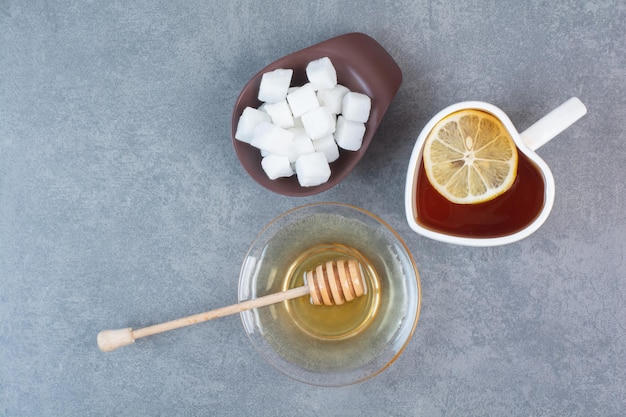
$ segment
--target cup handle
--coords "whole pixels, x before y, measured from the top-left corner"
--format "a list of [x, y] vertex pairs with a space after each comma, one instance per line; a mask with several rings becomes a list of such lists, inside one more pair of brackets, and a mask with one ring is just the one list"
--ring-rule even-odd
[[520, 134], [522, 141], [531, 149], [535, 151], [566, 129], [587, 113], [587, 110], [584, 104], [577, 98], [573, 97], [546, 115]]

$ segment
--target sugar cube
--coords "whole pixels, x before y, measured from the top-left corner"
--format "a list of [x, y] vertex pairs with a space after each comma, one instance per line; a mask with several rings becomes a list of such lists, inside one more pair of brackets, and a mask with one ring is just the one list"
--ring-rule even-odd
[[306, 68], [307, 79], [310, 81], [316, 91], [320, 89], [328, 89], [334, 87], [337, 83], [337, 77], [335, 68], [331, 61], [327, 56], [319, 59], [309, 62]]
[[262, 158], [262, 168], [270, 179], [295, 175], [301, 187], [317, 186], [327, 181], [331, 175], [330, 164], [340, 158], [340, 149], [355, 151], [361, 148], [372, 106], [371, 99], [365, 94], [353, 92], [338, 83], [336, 70], [328, 56], [309, 62], [306, 68], [307, 83], [300, 86], [291, 86], [293, 69], [278, 69], [264, 73], [261, 78], [258, 95], [261, 104], [257, 109], [245, 108], [238, 122], [235, 138], [259, 148]]
[[313, 146], [315, 152], [322, 152], [326, 156], [327, 162], [331, 163], [339, 158], [339, 149], [337, 145], [333, 136], [330, 135], [316, 140], [312, 142]]
[[274, 103], [285, 99], [290, 86], [293, 73], [293, 69], [277, 69], [263, 74], [261, 79], [258, 96], [258, 99], [263, 102]]
[[300, 117], [305, 113], [318, 107], [319, 107], [319, 101], [311, 83], [308, 83], [287, 94], [287, 102], [288, 102], [294, 117]]
[[293, 171], [288, 157], [274, 154], [269, 154], [262, 159], [261, 164], [263, 169], [268, 177], [272, 180], [281, 177], [289, 177], [293, 175]]
[[306, 132], [312, 140], [318, 139], [333, 133], [336, 127], [336, 117], [325, 107], [317, 107], [319, 108], [309, 111], [301, 116], [303, 126]]
[[331, 171], [325, 155], [321, 152], [312, 153], [303, 155], [298, 158], [295, 163], [295, 170], [299, 184], [303, 187], [307, 187], [319, 185], [327, 182], [330, 177]]
[[295, 162], [299, 156], [306, 154], [315, 152], [313, 144], [311, 140], [303, 128], [293, 128], [288, 130], [294, 134], [294, 137], [287, 155], [290, 162]]
[[342, 116], [339, 116], [337, 120], [337, 125], [334, 137], [337, 144], [340, 148], [351, 151], [356, 151], [360, 149], [366, 128], [364, 123], [349, 120]]
[[342, 111], [342, 103], [344, 95], [350, 91], [347, 87], [338, 84], [334, 87], [329, 89], [320, 89], [317, 93], [317, 97], [319, 102], [321, 106], [327, 107], [332, 113], [336, 114], [340, 114]]
[[235, 138], [246, 143], [250, 143], [254, 133], [254, 129], [259, 123], [272, 121], [270, 117], [267, 113], [251, 107], [246, 107], [243, 111], [238, 121], [235, 136]]
[[265, 104], [265, 110], [269, 115], [271, 117], [272, 123], [280, 127], [289, 128], [294, 126], [294, 122], [292, 114], [289, 106], [285, 98], [284, 99], [275, 103], [269, 103]]
[[346, 119], [358, 122], [365, 123], [369, 118], [371, 107], [371, 99], [365, 94], [354, 92], [349, 92], [344, 95], [342, 102], [342, 114]]
[[294, 134], [285, 129], [284, 129], [269, 122], [261, 122], [256, 126], [253, 137], [250, 143], [251, 145], [274, 154], [283, 156], [287, 156], [287, 153], [293, 139]]
[[303, 124], [302, 123], [301, 117], [294, 117], [294, 126], [292, 127], [299, 127], [303, 128]]
[[306, 138], [310, 140], [310, 138], [306, 132], [303, 127], [295, 127], [287, 129], [290, 132], [294, 134], [294, 140], [297, 140], [302, 138]]

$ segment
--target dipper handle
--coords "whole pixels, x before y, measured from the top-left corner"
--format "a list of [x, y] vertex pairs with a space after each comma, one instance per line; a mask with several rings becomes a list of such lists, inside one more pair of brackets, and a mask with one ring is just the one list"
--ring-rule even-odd
[[290, 299], [300, 297], [309, 293], [309, 289], [306, 285], [285, 291], [246, 301], [236, 304], [197, 314], [135, 330], [128, 328], [113, 330], [105, 330], [98, 333], [97, 338], [97, 342], [100, 349], [105, 352], [111, 351], [119, 347], [134, 343], [136, 339], [157, 334], [202, 322], [252, 309], [270, 305]]
[[310, 294], [312, 305], [338, 305], [364, 295], [366, 289], [362, 270], [359, 264], [353, 260], [338, 260], [319, 265], [315, 270], [307, 272], [305, 276], [306, 285], [284, 291], [245, 301], [232, 305], [139, 329], [125, 328], [114, 330], [105, 330], [98, 333], [97, 338], [97, 343], [102, 352], [108, 352], [133, 343], [136, 339], [157, 334], [202, 322], [252, 309], [266, 306]]

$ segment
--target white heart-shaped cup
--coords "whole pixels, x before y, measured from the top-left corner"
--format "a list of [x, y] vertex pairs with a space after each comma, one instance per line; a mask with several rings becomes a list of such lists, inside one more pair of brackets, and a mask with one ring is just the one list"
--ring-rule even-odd
[[[535, 151], [586, 114], [586, 108], [580, 100], [574, 97], [562, 104], [520, 134], [505, 113], [493, 104], [477, 101], [470, 101], [454, 104], [441, 111], [430, 120], [419, 135], [411, 156], [408, 168], [405, 191], [405, 210], [408, 223], [415, 232], [432, 239], [453, 244], [482, 247], [509, 244], [525, 238], [537, 230], [546, 220], [552, 210], [555, 194], [555, 184], [551, 170]], [[454, 112], [470, 109], [489, 113], [497, 118], [512, 137], [517, 147], [519, 160], [516, 180], [511, 189], [489, 202], [472, 205], [455, 204], [448, 201], [431, 187], [422, 166], [422, 152], [427, 137], [438, 122]]]

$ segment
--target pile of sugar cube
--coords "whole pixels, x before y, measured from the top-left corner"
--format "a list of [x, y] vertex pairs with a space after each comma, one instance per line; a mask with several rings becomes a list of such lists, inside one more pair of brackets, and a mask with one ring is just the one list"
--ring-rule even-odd
[[307, 187], [319, 185], [327, 182], [331, 174], [330, 163], [340, 158], [340, 150], [355, 151], [360, 149], [366, 128], [365, 124], [370, 117], [371, 99], [367, 95], [351, 91], [346, 87], [338, 83], [335, 67], [327, 56], [307, 63], [306, 72], [308, 82], [301, 86], [291, 86], [293, 69], [278, 69], [262, 74], [258, 97], [262, 104], [257, 108], [247, 107], [243, 110], [236, 129], [235, 138], [260, 149], [262, 158], [261, 163], [263, 169], [270, 179], [296, 175], [300, 186]]

